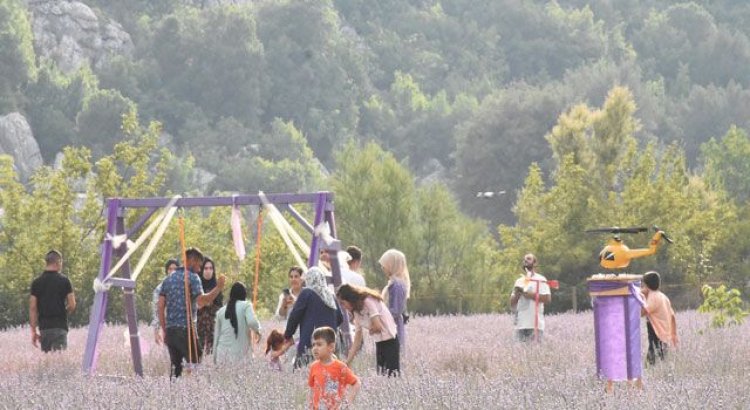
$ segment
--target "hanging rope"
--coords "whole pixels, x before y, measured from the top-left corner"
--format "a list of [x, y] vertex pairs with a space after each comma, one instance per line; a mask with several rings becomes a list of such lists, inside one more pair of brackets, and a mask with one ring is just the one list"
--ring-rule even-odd
[[255, 273], [253, 291], [253, 308], [257, 313], [257, 301], [259, 278], [260, 263], [261, 251], [261, 241], [263, 218], [263, 209], [259, 208], [257, 223], [256, 251], [255, 268]]
[[179, 226], [180, 236], [181, 252], [183, 264], [184, 278], [184, 285], [186, 309], [187, 325], [188, 364], [188, 370], [193, 362], [193, 350], [192, 345], [193, 340], [192, 317], [191, 295], [190, 288], [189, 272], [187, 264], [186, 246], [185, 239], [185, 233], [184, 216], [181, 214], [179, 218]]

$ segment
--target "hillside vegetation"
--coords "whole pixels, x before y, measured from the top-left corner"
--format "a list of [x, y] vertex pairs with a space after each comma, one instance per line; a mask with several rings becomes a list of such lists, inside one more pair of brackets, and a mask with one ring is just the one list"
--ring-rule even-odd
[[[335, 190], [337, 197], [337, 220], [343, 242], [364, 247], [368, 281], [377, 287], [384, 283], [376, 258], [391, 246], [406, 251], [415, 284], [410, 309], [422, 312], [474, 312], [507, 309], [506, 296], [524, 252], [537, 253], [543, 273], [564, 283], [551, 307], [553, 311], [585, 306], [585, 277], [598, 271], [596, 256], [605, 236], [584, 236], [583, 229], [599, 226], [660, 225], [677, 240], [653, 258], [635, 262], [632, 272], [659, 269], [679, 306], [698, 306], [700, 284], [723, 282], [747, 292], [750, 279], [749, 255], [750, 129], [750, 4], [739, 0], [679, 2], [663, 1], [361, 0], [214, 2], [179, 0], [86, 1], [96, 17], [129, 35], [127, 51], [72, 68], [59, 62], [37, 35], [40, 1], [0, 0], [0, 115], [17, 111], [26, 116], [48, 166], [64, 151], [58, 168], [44, 168], [23, 185], [7, 157], [0, 157], [0, 269], [14, 277], [0, 283], [0, 326], [23, 322], [29, 282], [41, 270], [41, 255], [50, 247], [60, 248], [84, 306], [90, 306], [103, 230], [102, 199], [109, 196], [206, 195], [231, 192]], [[220, 270], [248, 282], [255, 261], [237, 262], [230, 251], [227, 209], [188, 214], [188, 239], [215, 257]], [[269, 230], [263, 250], [261, 293], [269, 310], [283, 282], [285, 268], [292, 263], [279, 237]], [[161, 261], [178, 253], [175, 227], [157, 251], [138, 295], [140, 314], [147, 316], [150, 290], [158, 280]], [[492, 201], [477, 199], [477, 191], [507, 191]], [[625, 238], [632, 248], [647, 245], [647, 234]]]

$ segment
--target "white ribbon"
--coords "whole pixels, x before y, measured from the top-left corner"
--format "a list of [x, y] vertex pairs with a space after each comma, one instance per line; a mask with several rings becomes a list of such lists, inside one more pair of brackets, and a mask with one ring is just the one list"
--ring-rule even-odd
[[232, 231], [232, 235], [235, 252], [241, 262], [246, 257], [246, 253], [244, 241], [242, 233], [241, 220], [241, 210], [239, 206], [233, 204], [231, 215], [231, 220], [230, 220]]
[[[162, 212], [158, 214], [154, 220], [149, 225], [134, 243], [126, 239], [127, 251], [103, 279], [96, 278], [94, 282], [94, 289], [97, 290], [97, 281], [99, 281], [99, 289], [102, 291], [107, 291], [110, 287], [102, 288], [102, 285], [106, 286], [106, 282], [115, 274], [130, 257], [146, 240], [157, 227], [167, 214], [169, 209], [172, 208], [177, 201], [181, 196], [177, 195], [170, 201]], [[105, 237], [108, 240], [112, 241], [113, 248], [116, 248], [115, 243], [121, 246], [124, 235], [117, 235], [113, 236], [109, 234]]]
[[110, 283], [106, 283], [102, 282], [98, 277], [94, 279], [93, 286], [95, 293], [104, 292], [110, 291], [109, 290], [111, 286], [111, 284]]
[[259, 196], [264, 207], [268, 212], [269, 217], [280, 234], [283, 240], [293, 255], [299, 267], [300, 266], [306, 266], [304, 260], [300, 255], [291, 237], [293, 237], [302, 250], [309, 254], [310, 250], [310, 247], [302, 241], [304, 247], [300, 246], [301, 238], [288, 223], [278, 209], [274, 205], [270, 203], [265, 195], [262, 191], [259, 191]]
[[142, 255], [137, 265], [131, 274], [131, 278], [134, 282], [141, 272], [146, 263], [169, 225], [178, 208], [173, 206], [168, 209], [165, 216], [162, 220], [157, 231], [152, 238], [148, 246]]
[[314, 234], [320, 238], [324, 241], [326, 245], [331, 245], [335, 239], [331, 235], [330, 231], [330, 227], [327, 222], [323, 221], [318, 225], [314, 229]]

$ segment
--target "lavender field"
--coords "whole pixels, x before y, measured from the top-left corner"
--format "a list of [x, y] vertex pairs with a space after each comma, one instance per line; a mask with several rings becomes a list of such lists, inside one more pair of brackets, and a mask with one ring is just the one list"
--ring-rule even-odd
[[[645, 369], [644, 390], [636, 390], [618, 384], [614, 394], [604, 394], [604, 384], [595, 377], [592, 314], [588, 313], [548, 316], [545, 342], [540, 345], [520, 345], [512, 342], [511, 320], [508, 315], [417, 317], [410, 322], [403, 377], [396, 379], [379, 378], [374, 371], [373, 346], [368, 342], [366, 354], [359, 357], [354, 366], [364, 385], [353, 407], [367, 409], [399, 409], [624, 408], [717, 408], [750, 409], [750, 325], [718, 330], [707, 330], [708, 318], [695, 312], [682, 312], [677, 315], [682, 348], [672, 352], [667, 361]], [[0, 388], [0, 408], [232, 408], [277, 409], [304, 408], [307, 400], [306, 374], [269, 371], [262, 357], [228, 367], [216, 367], [208, 359], [196, 373], [175, 382], [169, 382], [168, 356], [165, 348], [153, 345], [152, 330], [143, 326], [145, 378], [134, 377], [128, 349], [124, 341], [124, 325], [105, 328], [97, 373], [95, 377], [83, 377], [80, 370], [86, 334], [86, 328], [71, 330], [67, 352], [43, 355], [31, 346], [28, 328], [17, 328], [0, 333]], [[280, 326], [277, 322], [265, 322], [265, 330]]]

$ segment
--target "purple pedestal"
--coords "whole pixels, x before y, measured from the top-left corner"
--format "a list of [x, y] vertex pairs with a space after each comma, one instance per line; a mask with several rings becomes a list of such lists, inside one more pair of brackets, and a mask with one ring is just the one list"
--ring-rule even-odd
[[[642, 375], [640, 316], [643, 301], [637, 288], [638, 282], [625, 280], [621, 281], [606, 280], [602, 281], [589, 280], [589, 288], [594, 299], [594, 310], [596, 353], [597, 373], [600, 378], [612, 381], [622, 381], [640, 379]], [[593, 294], [603, 291], [618, 290], [626, 294], [607, 296], [593, 296]]]

